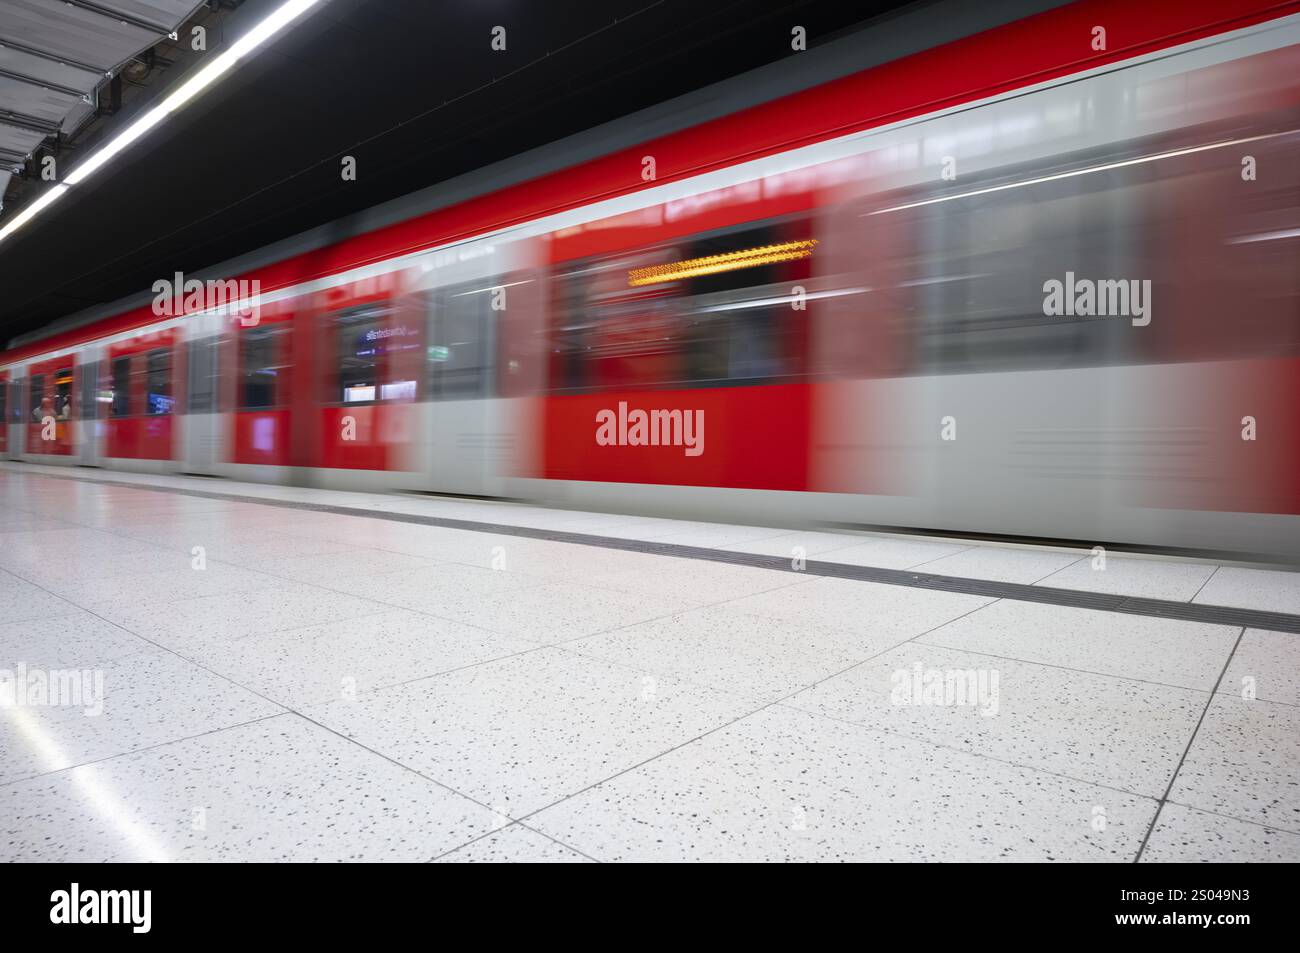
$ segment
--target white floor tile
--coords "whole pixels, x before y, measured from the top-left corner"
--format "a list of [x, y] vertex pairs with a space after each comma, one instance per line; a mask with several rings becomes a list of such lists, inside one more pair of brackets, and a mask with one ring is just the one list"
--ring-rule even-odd
[[1032, 584], [1078, 561], [1082, 557], [1077, 553], [1066, 553], [1029, 549], [1017, 549], [982, 546], [975, 546], [966, 550], [925, 563], [918, 571], [935, 574], [1019, 584]]
[[272, 575], [205, 561], [202, 569], [195, 569], [194, 557], [187, 553], [172, 558], [171, 564], [174, 568], [122, 575], [75, 575], [49, 580], [43, 583], [47, 589], [75, 604], [93, 611], [129, 608], [143, 603], [168, 602], [197, 597], [235, 593], [280, 586], [283, 582]]
[[262, 567], [264, 572], [280, 577], [304, 583], [324, 583], [392, 572], [435, 568], [438, 564], [436, 560], [399, 553], [380, 550], [354, 548], [339, 552], [302, 556], [280, 561], [272, 565]]
[[0, 624], [0, 670], [15, 671], [18, 663], [25, 663], [28, 667], [41, 669], [92, 668], [105, 662], [144, 651], [156, 651], [156, 646], [90, 613], [73, 608], [71, 613], [55, 617]]
[[1249, 629], [1245, 631], [1219, 688], [1220, 692], [1246, 699], [1253, 697], [1260, 700], [1300, 706], [1300, 634]]
[[7, 705], [0, 715], [0, 784], [30, 777], [239, 724], [279, 712], [281, 708], [164, 650], [152, 650], [105, 661], [91, 671], [78, 671], [79, 704], [31, 704]]
[[1169, 797], [1178, 803], [1300, 834], [1300, 708], [1261, 700], [1249, 701], [1217, 693], [1179, 771]]
[[932, 591], [843, 579], [811, 577], [801, 584], [735, 600], [728, 605], [736, 611], [787, 620], [791, 623], [842, 629], [873, 635], [914, 637], [994, 601], [988, 597]]
[[398, 607], [440, 614], [444, 606], [455, 601], [468, 599], [488, 602], [507, 597], [518, 590], [543, 584], [544, 580], [523, 574], [451, 563], [445, 563], [430, 568], [407, 570], [352, 577], [335, 577], [324, 584], [341, 592], [381, 602], [390, 607]]
[[[1207, 693], [1000, 659], [911, 642], [820, 683], [783, 703], [789, 706], [1144, 795], [1162, 795], [1205, 707]], [[930, 682], [945, 688], [950, 677], [954, 688], [942, 695], [931, 695]]]
[[566, 582], [542, 583], [491, 597], [474, 596], [449, 599], [428, 607], [427, 611], [438, 616], [482, 627], [492, 631], [542, 644], [556, 644], [671, 614], [680, 610], [680, 603]]
[[1141, 857], [1142, 863], [1300, 863], [1300, 834], [1280, 831], [1167, 802], [1163, 807]]
[[1215, 571], [1216, 566], [1185, 562], [1172, 562], [1107, 554], [1104, 569], [1096, 569], [1091, 555], [1041, 580], [1036, 584], [1047, 587], [1179, 601], [1190, 601]]
[[334, 621], [345, 621], [384, 611], [392, 607], [369, 600], [313, 586], [285, 581], [275, 587], [161, 603], [146, 603], [103, 611], [104, 617], [132, 632], [170, 648], [245, 637], [250, 635]]
[[0, 788], [0, 860], [49, 862], [220, 861], [426, 861], [504, 824], [506, 820], [477, 804], [291, 714], [285, 715]]
[[924, 643], [1079, 670], [1208, 691], [1213, 690], [1238, 636], [1239, 628], [1043, 604], [1001, 600], [920, 637]]
[[665, 752], [752, 709], [745, 700], [666, 677], [651, 677], [637, 671], [552, 648], [478, 666], [308, 710], [308, 716], [515, 819]]
[[513, 824], [504, 829], [451, 852], [438, 859], [437, 863], [590, 863], [589, 858], [545, 836], [518, 824]]
[[380, 614], [187, 647], [183, 653], [231, 680], [294, 710], [358, 696], [378, 688], [416, 680], [451, 670], [537, 648], [536, 644], [408, 610], [394, 609]]
[[798, 556], [796, 549], [801, 550], [804, 558], [820, 558], [829, 551], [845, 549], [861, 543], [866, 538], [860, 535], [819, 532], [786, 532], [780, 535], [746, 542], [731, 543], [718, 547], [731, 551], [780, 557], [792, 560]]
[[796, 573], [700, 560], [643, 555], [644, 565], [610, 570], [597, 569], [581, 573], [579, 581], [587, 585], [635, 594], [677, 605], [683, 608], [709, 605], [802, 583], [806, 579]]
[[930, 571], [929, 564], [935, 560], [961, 552], [970, 547], [962, 544], [933, 542], [924, 540], [884, 538], [874, 538], [849, 546], [822, 552], [816, 556], [819, 561], [889, 569], [907, 569], [924, 565], [924, 571]]
[[[1132, 861], [1156, 809], [1154, 801], [779, 707], [766, 709], [532, 816], [527, 823], [601, 861]], [[1105, 816], [1104, 831], [1094, 829], [1097, 816]]]
[[1193, 600], [1198, 604], [1217, 605], [1294, 614], [1300, 613], [1300, 572], [1261, 570], [1237, 567], [1221, 567]]
[[661, 619], [566, 643], [566, 649], [657, 674], [676, 675], [702, 685], [773, 702], [902, 642], [907, 636], [856, 632], [793, 624], [783, 620], [738, 613], [726, 605], [688, 611]]

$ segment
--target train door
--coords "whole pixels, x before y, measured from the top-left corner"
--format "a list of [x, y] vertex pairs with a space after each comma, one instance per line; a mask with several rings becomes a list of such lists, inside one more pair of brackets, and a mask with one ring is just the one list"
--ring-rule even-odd
[[544, 247], [541, 241], [524, 240], [492, 245], [477, 243], [429, 255], [409, 285], [407, 297], [414, 317], [427, 329], [421, 374], [422, 414], [420, 434], [422, 488], [438, 492], [492, 496], [509, 494], [509, 480], [523, 471], [519, 461], [531, 455], [536, 432], [536, 399], [544, 367], [541, 340]]
[[181, 457], [183, 472], [197, 474], [215, 474], [218, 461], [217, 449], [219, 442], [220, 417], [217, 412], [218, 386], [218, 368], [221, 348], [220, 339], [215, 333], [191, 338], [187, 343], [185, 425], [183, 429]]
[[230, 321], [231, 332], [219, 348], [218, 364], [233, 371], [219, 378], [220, 409], [230, 408], [228, 432], [222, 435], [228, 442], [228, 458], [231, 463], [255, 471], [230, 474], [266, 482], [286, 482], [289, 475], [283, 468], [290, 466], [292, 435], [296, 352], [292, 321], [300, 303], [295, 299], [261, 305], [257, 321], [246, 324], [238, 320]]
[[510, 426], [497, 387], [498, 320], [508, 309], [509, 295], [522, 296], [522, 283], [508, 278], [495, 278], [486, 282], [480, 279], [436, 289], [421, 296], [428, 317], [427, 380], [430, 414], [430, 465], [433, 489], [445, 492], [481, 495], [499, 493], [493, 478], [504, 471], [503, 456], [509, 452]]
[[9, 418], [8, 398], [10, 386], [8, 372], [0, 372], [0, 460], [8, 457], [8, 440]]
[[146, 461], [170, 461], [175, 459], [177, 370], [174, 332], [169, 329], [148, 334], [112, 345], [107, 350], [108, 375], [106, 401], [109, 415], [104, 428], [103, 457], [121, 461], [132, 461], [136, 469]]
[[77, 366], [74, 373], [74, 390], [77, 395], [78, 419], [75, 424], [77, 432], [78, 463], [84, 466], [97, 466], [100, 454], [99, 411], [99, 360], [84, 354], [83, 359]]
[[5, 433], [5, 448], [0, 457], [18, 460], [22, 452], [23, 444], [21, 427], [22, 419], [22, 401], [24, 390], [23, 380], [15, 375], [20, 372], [16, 369], [11, 371], [9, 381], [5, 386], [7, 390], [7, 397], [4, 417], [0, 419], [0, 431]]
[[26, 439], [24, 450], [27, 454], [60, 458], [70, 457], [73, 452], [75, 435], [73, 425], [76, 414], [74, 399], [74, 356], [69, 354], [33, 365], [29, 368], [27, 392], [28, 399], [25, 407]]
[[320, 391], [315, 430], [307, 450], [306, 464], [321, 470], [381, 471], [391, 474], [415, 470], [416, 406], [420, 398], [425, 332], [422, 318], [396, 290], [398, 277], [394, 274], [356, 282], [327, 291], [315, 301], [316, 355]]

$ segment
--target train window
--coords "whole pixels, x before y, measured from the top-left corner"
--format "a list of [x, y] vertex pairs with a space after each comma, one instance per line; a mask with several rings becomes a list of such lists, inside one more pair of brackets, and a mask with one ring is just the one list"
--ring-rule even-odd
[[[1300, 166], [1300, 133], [1293, 132], [1251, 145], [1258, 164], [1275, 172], [1250, 181], [1237, 177], [1221, 184], [1221, 161], [1214, 151], [1196, 151], [1161, 162], [1161, 179], [1151, 185], [1152, 199], [1147, 224], [1149, 263], [1156, 303], [1152, 322], [1140, 336], [1147, 361], [1221, 361], [1239, 358], [1292, 357], [1300, 352]], [[1232, 126], [1200, 130], [1169, 145], [1194, 147], [1209, 141], [1253, 132], [1266, 133], [1276, 126], [1259, 120], [1245, 130], [1237, 119]], [[1300, 117], [1293, 109], [1288, 121], [1292, 130]]]
[[130, 382], [132, 358], [129, 354], [112, 359], [111, 370], [110, 417], [124, 417], [130, 415]]
[[277, 399], [285, 395], [277, 394], [277, 382], [286, 369], [281, 355], [277, 353], [285, 347], [286, 329], [263, 325], [245, 331], [240, 335], [241, 357], [240, 410], [262, 409], [276, 406]]
[[422, 335], [417, 322], [402, 320], [387, 301], [369, 304], [339, 312], [330, 317], [337, 331], [338, 367], [336, 390], [331, 401], [346, 404], [370, 403], [383, 401], [406, 402], [417, 400], [418, 394], [417, 368]]
[[73, 389], [74, 377], [72, 368], [68, 367], [57, 370], [54, 380], [55, 387], [54, 402], [55, 413], [58, 419], [63, 420], [71, 419], [73, 415]]
[[29, 383], [29, 397], [30, 419], [34, 422], [40, 423], [47, 416], [52, 416], [52, 403], [45, 393], [45, 376], [37, 374], [31, 377]]
[[7, 402], [9, 387], [7, 382], [0, 381], [0, 427], [6, 427], [8, 423], [7, 412]]
[[485, 287], [486, 282], [481, 281], [463, 286], [446, 289], [430, 301], [431, 336], [427, 350], [429, 373], [429, 392], [433, 399], [459, 399], [487, 396], [491, 379], [489, 355], [493, 320], [492, 301], [498, 287], [508, 296], [510, 289], [501, 285]]
[[[1131, 324], [1111, 318], [1046, 313], [1045, 285], [1053, 280], [1066, 284], [1074, 276], [1096, 279], [1128, 279], [1135, 260], [1131, 248], [1141, 216], [1142, 192], [1125, 179], [1138, 174], [1117, 169], [1103, 176], [1079, 176], [885, 213], [900, 217], [889, 225], [910, 231], [912, 240], [894, 246], [900, 259], [876, 267], [892, 270], [893, 291], [913, 322], [916, 371], [940, 373], [1118, 364], [1130, 340]], [[1030, 177], [1028, 170], [1004, 177], [1009, 183]]]
[[670, 386], [708, 387], [786, 380], [806, 374], [807, 312], [790, 307], [791, 289], [811, 276], [810, 259], [815, 247], [808, 220], [795, 219], [695, 236], [676, 245], [566, 264], [556, 281], [551, 342], [551, 388], [559, 390]]
[[171, 360], [170, 349], [160, 348], [149, 351], [145, 356], [146, 370], [145, 390], [146, 400], [145, 413], [152, 416], [172, 414], [174, 399], [172, 393]]
[[21, 380], [13, 380], [10, 385], [10, 408], [11, 422], [17, 424], [22, 422], [22, 397], [24, 382]]

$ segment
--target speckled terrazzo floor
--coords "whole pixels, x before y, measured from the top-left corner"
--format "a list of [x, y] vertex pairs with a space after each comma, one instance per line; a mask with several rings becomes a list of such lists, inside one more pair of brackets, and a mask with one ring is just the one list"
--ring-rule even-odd
[[[82, 704], [0, 703], [0, 860], [392, 860], [581, 862], [655, 860], [1300, 861], [1300, 635], [894, 586], [150, 491], [147, 482], [185, 487], [185, 477], [136, 477], [139, 487], [49, 477], [34, 468], [0, 465], [0, 700], [17, 671], [102, 678], [102, 713]], [[1080, 553], [616, 516], [491, 502], [334, 493], [195, 481], [202, 488], [415, 512], [781, 555], [797, 544], [820, 560], [1113, 592], [1300, 612], [1300, 575], [1204, 563], [1116, 558], [1113, 574], [1092, 573]], [[977, 699], [911, 693], [929, 672], [969, 674]]]

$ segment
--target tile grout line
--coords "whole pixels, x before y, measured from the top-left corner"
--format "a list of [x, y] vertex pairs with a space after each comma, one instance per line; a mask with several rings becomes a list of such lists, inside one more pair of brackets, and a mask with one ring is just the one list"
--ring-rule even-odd
[[157, 750], [173, 744], [178, 744], [281, 717], [290, 713], [287, 709], [234, 724], [217, 728], [213, 728], [190, 735], [170, 739], [154, 744], [119, 752], [22, 777], [0, 782], [0, 788], [4, 788], [48, 778], [82, 768], [101, 764], [121, 758], [127, 758]]
[[1016, 657], [991, 652], [959, 647], [931, 641], [919, 641], [918, 644], [949, 651], [1022, 664], [1047, 668], [1070, 673], [1094, 676], [1124, 682], [1194, 692], [1198, 694], [1214, 694], [1211, 690], [1176, 684], [1169, 682], [1163, 682], [1083, 668], [1077, 668], [1062, 664]]
[[1157, 807], [1146, 833], [1132, 863], [1139, 863], [1158, 822], [1160, 815], [1186, 759], [1217, 694], [1219, 688], [1245, 633], [1245, 627], [1242, 627], [1232, 649], [1229, 653], [1206, 703], [1180, 758], [1171, 775], [1165, 790], [1157, 803]]
[[1300, 838], [1300, 830], [1291, 830], [1282, 827], [1269, 825], [1252, 819], [1224, 813], [1173, 799], [1169, 799], [1166, 803], [1213, 816], [1220, 819], [1229, 820], [1258, 827], [1266, 831], [1293, 836]]
[[1188, 601], [1189, 604], [1194, 604], [1196, 599], [1223, 566], [1218, 564], [1211, 573]]
[[1037, 585], [1047, 579], [1076, 565], [1080, 562], [1089, 558], [1086, 554], [1055, 570], [1053, 570], [1033, 581], [1030, 585]]

